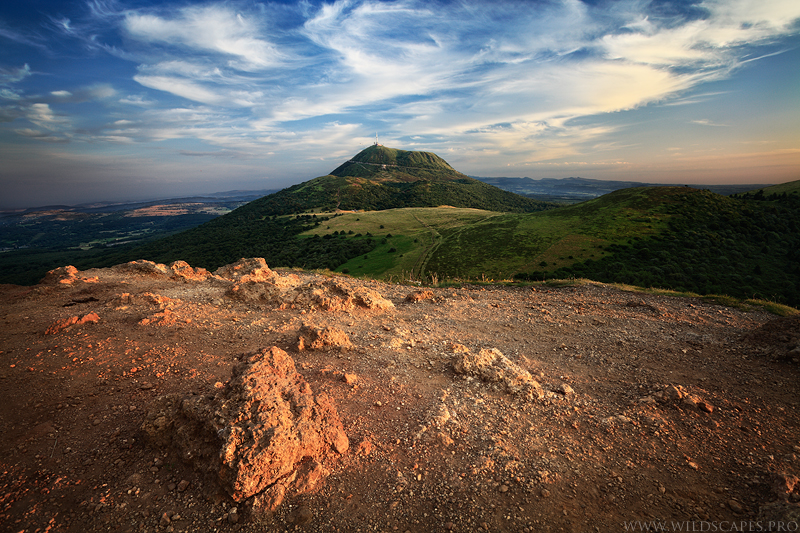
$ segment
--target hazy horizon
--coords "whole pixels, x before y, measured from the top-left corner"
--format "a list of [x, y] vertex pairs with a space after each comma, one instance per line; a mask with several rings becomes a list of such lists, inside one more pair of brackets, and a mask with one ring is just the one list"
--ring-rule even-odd
[[379, 138], [386, 147], [435, 152], [464, 174], [486, 177], [581, 178], [678, 184], [778, 184], [800, 178], [800, 3], [788, 1], [638, 1], [566, 0], [515, 2], [394, 0], [184, 2], [95, 0], [75, 3], [43, 1], [0, 5], [0, 207], [18, 207], [190, 196], [211, 191], [278, 189], [325, 174]]

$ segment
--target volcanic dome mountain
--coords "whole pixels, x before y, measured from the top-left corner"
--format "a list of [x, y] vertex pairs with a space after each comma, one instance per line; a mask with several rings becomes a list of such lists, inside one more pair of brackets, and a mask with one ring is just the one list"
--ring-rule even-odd
[[328, 174], [293, 186], [245, 205], [227, 216], [257, 217], [340, 210], [380, 210], [407, 207], [433, 207], [444, 205], [508, 212], [533, 212], [551, 208], [551, 204], [530, 199], [481, 182], [455, 170], [445, 160], [433, 153], [401, 150], [373, 144]]

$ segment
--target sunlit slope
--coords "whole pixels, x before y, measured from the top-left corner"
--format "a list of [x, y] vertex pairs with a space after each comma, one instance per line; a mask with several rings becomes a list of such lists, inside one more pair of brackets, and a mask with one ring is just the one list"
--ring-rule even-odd
[[800, 203], [789, 198], [783, 202], [735, 199], [700, 190], [681, 187], [647, 187], [621, 190], [581, 204], [535, 213], [501, 213], [469, 210], [423, 209], [344, 214], [311, 231], [318, 237], [328, 232], [368, 234], [380, 240], [375, 250], [349, 260], [337, 269], [351, 274], [387, 278], [409, 273], [418, 279], [531, 279], [583, 277], [591, 279], [696, 292], [765, 298], [793, 305], [800, 303]]
[[789, 195], [800, 196], [800, 180], [796, 180], [790, 182], [774, 185], [742, 194], [736, 196], [744, 198], [751, 198], [757, 195], [763, 199], [776, 199], [784, 195]]
[[619, 191], [585, 203], [537, 213], [504, 213], [465, 209], [415, 209], [346, 214], [336, 217], [309, 234], [342, 231], [374, 235], [384, 238], [389, 235], [384, 249], [396, 248], [395, 255], [381, 254], [379, 249], [365, 260], [361, 257], [341, 266], [353, 274], [380, 275], [396, 275], [404, 271], [421, 276], [435, 275], [439, 278], [502, 279], [537, 268], [543, 260], [554, 267], [572, 264], [579, 260], [604, 255], [603, 245], [649, 234], [663, 227], [662, 216], [651, 213], [654, 206], [661, 205], [671, 192], [667, 188], [649, 189], [642, 188]]

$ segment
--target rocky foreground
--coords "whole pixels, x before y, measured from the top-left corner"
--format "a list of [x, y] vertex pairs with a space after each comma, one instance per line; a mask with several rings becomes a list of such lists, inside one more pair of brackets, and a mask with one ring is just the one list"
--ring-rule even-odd
[[627, 531], [651, 528], [738, 531], [730, 525], [754, 523], [763, 531], [796, 530], [800, 519], [798, 377], [800, 319], [724, 307], [699, 299], [646, 295], [592, 283], [572, 287], [420, 288], [304, 272], [272, 271], [259, 259], [248, 259], [210, 273], [179, 262], [166, 266], [145, 261], [81, 272], [69, 267], [54, 270], [36, 287], [1, 286], [0, 371], [0, 523], [7, 532], [372, 531]]

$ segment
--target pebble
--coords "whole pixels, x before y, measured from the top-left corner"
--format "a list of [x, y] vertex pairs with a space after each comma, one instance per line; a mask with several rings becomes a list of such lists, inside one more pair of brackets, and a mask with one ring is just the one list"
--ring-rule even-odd
[[740, 513], [744, 512], [744, 508], [742, 506], [737, 500], [733, 499], [732, 499], [728, 501], [728, 505], [732, 511], [736, 513]]
[[182, 492], [186, 490], [190, 484], [191, 483], [187, 480], [181, 480], [177, 487], [179, 492]]
[[506, 485], [504, 484], [500, 486], [499, 489], [500, 492], [503, 493], [507, 492], [509, 489], [510, 488]]
[[542, 497], [545, 498], [549, 497], [551, 495], [550, 491], [546, 489], [542, 489], [541, 494]]
[[297, 516], [294, 523], [298, 525], [303, 525], [309, 523], [313, 519], [313, 514], [310, 508], [306, 506], [303, 506], [298, 509]]
[[574, 389], [569, 385], [565, 383], [563, 383], [557, 388], [557, 392], [558, 392], [565, 395], [570, 395], [575, 393]]

